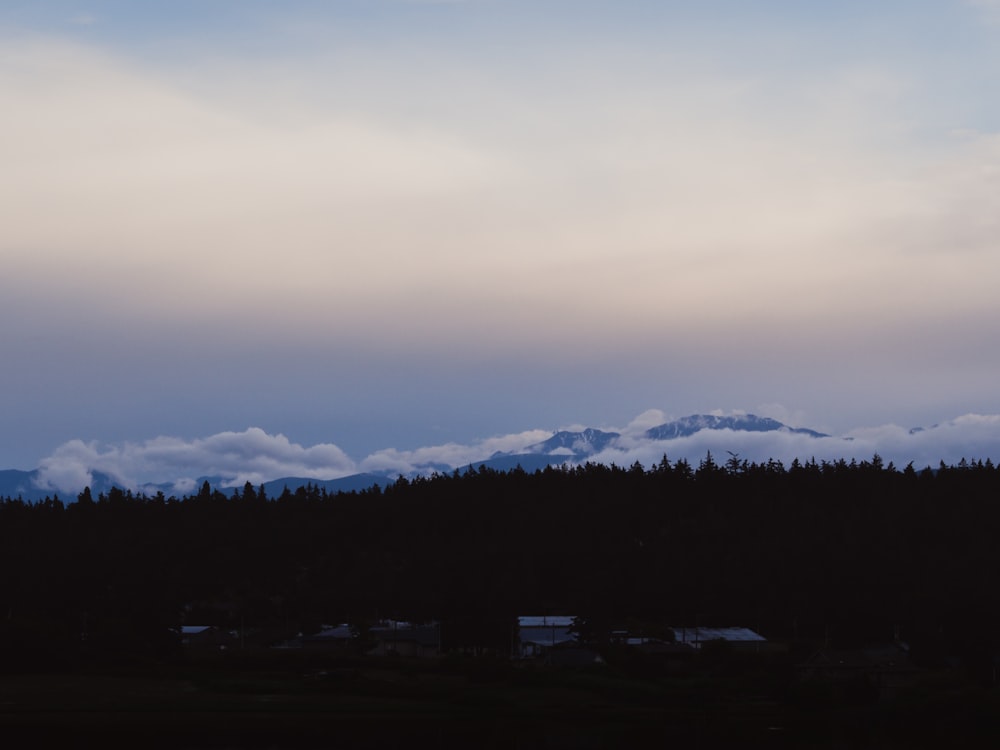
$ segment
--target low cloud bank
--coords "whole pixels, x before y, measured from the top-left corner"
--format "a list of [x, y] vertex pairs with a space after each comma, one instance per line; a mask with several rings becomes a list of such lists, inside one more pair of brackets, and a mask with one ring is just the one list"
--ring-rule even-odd
[[[624, 428], [614, 429], [622, 434], [612, 445], [585, 460], [627, 466], [639, 461], [646, 469], [654, 466], [665, 455], [672, 460], [685, 459], [696, 465], [710, 452], [721, 463], [733, 453], [750, 462], [765, 462], [770, 459], [779, 460], [787, 466], [796, 458], [804, 462], [814, 458], [818, 461], [869, 460], [876, 454], [902, 468], [911, 463], [918, 470], [928, 466], [936, 468], [940, 462], [955, 464], [962, 460], [990, 459], [1000, 463], [1000, 415], [968, 414], [926, 429], [914, 431], [894, 424], [856, 429], [844, 435], [818, 438], [786, 431], [756, 432], [725, 430], [704, 430], [691, 436], [666, 440], [652, 440], [645, 437], [645, 430], [669, 421], [663, 412], [653, 409], [639, 415]], [[410, 452], [384, 451], [369, 457], [361, 464], [368, 469], [390, 468], [401, 473], [419, 472], [422, 467], [438, 464], [459, 468], [471, 462], [487, 459], [496, 450], [515, 454], [550, 436], [551, 432], [533, 431], [496, 439], [473, 446], [449, 445], [425, 448]], [[557, 452], [551, 454], [555, 462], [566, 458]]]
[[[255, 484], [283, 477], [333, 479], [361, 472], [381, 472], [407, 475], [462, 468], [500, 453], [519, 454], [554, 434], [549, 430], [533, 430], [490, 438], [467, 445], [449, 443], [410, 450], [384, 449], [356, 462], [335, 444], [323, 443], [307, 447], [290, 441], [283, 434], [271, 435], [256, 427], [240, 432], [226, 432], [191, 440], [162, 436], [140, 443], [108, 446], [76, 440], [65, 443], [39, 464], [38, 487], [71, 494], [92, 483], [96, 472], [110, 476], [118, 485], [138, 491], [154, 483], [169, 483], [176, 493], [195, 491], [199, 476], [222, 477], [221, 486], [238, 486], [248, 481]], [[816, 438], [784, 431], [758, 432], [707, 429], [688, 437], [656, 441], [644, 437], [644, 430], [663, 421], [663, 413], [652, 409], [640, 415], [621, 431], [621, 437], [611, 446], [586, 460], [629, 467], [637, 461], [648, 469], [666, 456], [673, 461], [684, 458], [696, 466], [710, 451], [720, 464], [732, 454], [754, 463], [777, 459], [787, 467], [796, 457], [802, 461], [868, 460], [876, 453], [901, 469], [912, 462], [915, 469], [987, 458], [1000, 463], [1000, 415], [968, 414], [917, 432], [893, 424], [857, 429], [841, 437]], [[554, 463], [567, 458], [553, 455]]]
[[394, 449], [385, 449], [372, 454], [360, 463], [363, 471], [390, 471], [402, 474], [417, 473], [438, 467], [459, 468], [487, 459], [497, 452], [514, 454], [524, 452], [529, 446], [551, 437], [553, 431], [539, 430], [530, 430], [524, 432], [490, 438], [470, 445], [451, 443], [437, 446], [425, 447], [410, 451], [402, 451]]
[[64, 492], [78, 492], [92, 483], [95, 471], [106, 474], [123, 487], [138, 490], [151, 483], [170, 483], [177, 492], [188, 492], [194, 489], [197, 477], [214, 476], [223, 478], [223, 485], [236, 486], [248, 481], [257, 483], [284, 476], [302, 476], [314, 478], [331, 479], [357, 473], [357, 465], [337, 445], [326, 443], [306, 447], [290, 441], [283, 434], [271, 435], [259, 428], [253, 427], [241, 432], [223, 432], [207, 437], [190, 440], [161, 436], [139, 443], [106, 446], [80, 440], [67, 442], [39, 464], [38, 487]]
[[887, 463], [891, 461], [900, 469], [911, 463], [918, 470], [928, 466], [936, 468], [942, 460], [948, 465], [957, 463], [963, 458], [970, 460], [991, 458], [995, 463], [1000, 456], [1000, 415], [969, 414], [923, 430], [913, 431], [893, 424], [853, 430], [845, 436], [817, 438], [785, 431], [763, 432], [748, 432], [728, 430], [704, 430], [689, 437], [658, 441], [625, 435], [612, 447], [590, 458], [594, 462], [630, 465], [638, 460], [646, 469], [659, 462], [664, 455], [673, 460], [685, 459], [696, 465], [710, 452], [719, 464], [729, 459], [729, 452], [751, 462], [765, 462], [770, 459], [780, 460], [786, 467], [794, 460], [869, 460], [877, 453]]

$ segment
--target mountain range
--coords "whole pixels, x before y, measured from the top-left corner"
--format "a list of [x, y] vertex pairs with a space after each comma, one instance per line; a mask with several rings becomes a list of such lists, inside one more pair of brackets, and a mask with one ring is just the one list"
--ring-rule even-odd
[[755, 432], [785, 431], [817, 438], [831, 436], [810, 429], [789, 427], [774, 419], [750, 414], [728, 416], [704, 415], [694, 415], [653, 427], [646, 431], [646, 437], [656, 440], [663, 440], [691, 436], [702, 430], [728, 430]]
[[[480, 461], [461, 466], [430, 463], [418, 467], [421, 474], [485, 467], [500, 471], [507, 471], [519, 467], [529, 472], [551, 465], [583, 462], [606, 450], [615, 448], [622, 437], [620, 433], [587, 428], [577, 431], [557, 431], [550, 438], [528, 446], [524, 451], [513, 453], [496, 452]], [[644, 434], [645, 439], [656, 441], [688, 437], [704, 430], [758, 432], [782, 431], [814, 438], [830, 436], [810, 429], [790, 427], [775, 419], [748, 414], [721, 416], [700, 414], [688, 416], [649, 428]], [[281, 477], [263, 483], [266, 494], [272, 498], [279, 496], [286, 487], [291, 491], [308, 484], [324, 488], [330, 493], [358, 491], [378, 485], [385, 486], [395, 481], [399, 475], [391, 470], [356, 474], [331, 480], [297, 477]], [[40, 469], [30, 471], [0, 470], [0, 497], [20, 497], [27, 501], [36, 501], [54, 495], [53, 490], [42, 485]], [[195, 488], [186, 494], [191, 494], [205, 483], [228, 494], [232, 492], [234, 480], [219, 476], [204, 476], [197, 479]], [[118, 485], [113, 477], [95, 470], [90, 485], [94, 497]], [[162, 491], [167, 496], [179, 494], [173, 482], [142, 485], [138, 490], [150, 496]], [[68, 497], [63, 494], [62, 500], [75, 500], [75, 492]]]

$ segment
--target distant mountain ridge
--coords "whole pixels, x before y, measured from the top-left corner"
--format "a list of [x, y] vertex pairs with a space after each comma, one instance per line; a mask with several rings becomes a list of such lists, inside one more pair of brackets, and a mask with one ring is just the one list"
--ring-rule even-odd
[[[286, 477], [254, 484], [255, 491], [263, 484], [266, 495], [273, 499], [281, 495], [286, 487], [292, 492], [308, 484], [331, 493], [358, 491], [378, 485], [385, 486], [395, 481], [395, 475], [391, 476], [387, 473], [362, 473], [329, 480], [298, 477]], [[31, 502], [57, 497], [64, 502], [75, 502], [80, 491], [60, 491], [44, 485], [40, 469], [30, 470], [0, 470], [0, 498], [18, 498]], [[177, 492], [174, 483], [146, 483], [137, 490], [149, 497], [161, 492], [167, 497], [196, 494], [206, 481], [211, 488], [230, 496], [234, 488], [231, 479], [219, 476], [202, 476], [195, 479], [189, 492]], [[89, 486], [95, 499], [102, 493], [106, 494], [114, 487], [121, 488], [121, 484], [106, 474], [94, 471]]]
[[[62, 501], [75, 501], [78, 492], [61, 492], [45, 485], [42, 479], [42, 472], [38, 469], [28, 471], [20, 470], [0, 470], [0, 497], [20, 498], [31, 501], [35, 501], [58, 496]], [[92, 479], [90, 483], [91, 491], [95, 496], [118, 485], [113, 478], [100, 472], [91, 472]]]
[[[831, 436], [811, 429], [789, 427], [776, 419], [749, 414], [726, 416], [698, 414], [684, 417], [647, 429], [643, 436], [651, 440], [667, 440], [693, 436], [703, 430], [725, 430], [755, 432], [781, 431], [818, 438]], [[557, 458], [582, 460], [615, 446], [622, 434], [589, 428], [579, 431], [559, 431], [547, 440], [532, 445], [518, 455], [547, 455]], [[510, 456], [515, 454], [495, 454], [491, 459], [501, 456]]]
[[[564, 430], [554, 432], [550, 438], [530, 445], [521, 452], [499, 453], [459, 466], [430, 463], [418, 467], [421, 474], [485, 467], [499, 471], [507, 471], [519, 467], [529, 472], [552, 465], [585, 461], [609, 449], [614, 449], [622, 437], [621, 433], [591, 428], [576, 431]], [[656, 441], [690, 437], [704, 430], [724, 430], [754, 432], [780, 431], [817, 438], [830, 436], [810, 429], [790, 427], [775, 419], [748, 414], [725, 416], [695, 414], [647, 429], [642, 435], [647, 439]], [[393, 483], [399, 476], [398, 472], [388, 470], [356, 474], [329, 480], [298, 477], [283, 477], [263, 482], [267, 497], [274, 498], [280, 496], [286, 487], [292, 492], [308, 484], [325, 489], [329, 493], [358, 491], [378, 485], [384, 487]], [[77, 492], [58, 492], [43, 485], [40, 469], [30, 471], [0, 470], [0, 496], [35, 501], [57, 495], [65, 502], [75, 501]], [[147, 495], [163, 492], [166, 496], [197, 493], [204, 482], [228, 495], [233, 491], [234, 479], [218, 476], [198, 477], [189, 493], [178, 493], [173, 482], [143, 485], [140, 491]], [[106, 473], [91, 472], [91, 492], [96, 497], [116, 486], [116, 481]]]
[[564, 431], [556, 432], [551, 438], [528, 447], [526, 452], [551, 455], [561, 455], [578, 458], [599, 453], [620, 437], [620, 433], [614, 432], [607, 432], [592, 428], [588, 428], [578, 432]]
[[810, 429], [790, 427], [772, 418], [755, 416], [751, 414], [729, 416], [705, 415], [693, 415], [676, 420], [648, 429], [645, 434], [649, 439], [662, 440], [691, 436], [702, 430], [725, 430], [756, 432], [785, 431], [795, 434], [801, 434], [818, 438], [830, 436]]

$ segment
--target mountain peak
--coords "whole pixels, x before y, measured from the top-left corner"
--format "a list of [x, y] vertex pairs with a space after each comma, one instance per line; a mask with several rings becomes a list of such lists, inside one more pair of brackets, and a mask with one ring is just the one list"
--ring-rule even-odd
[[581, 431], [558, 431], [549, 439], [529, 446], [526, 450], [530, 453], [564, 456], [568, 458], [584, 458], [599, 452], [609, 445], [621, 435], [616, 432], [607, 432], [592, 428], [587, 428]]
[[649, 429], [644, 433], [646, 437], [656, 440], [663, 440], [691, 436], [704, 429], [756, 432], [785, 431], [796, 434], [801, 434], [813, 437], [829, 437], [823, 433], [803, 428], [792, 428], [772, 418], [758, 416], [750, 413], [727, 416], [709, 415], [703, 414], [687, 416]]

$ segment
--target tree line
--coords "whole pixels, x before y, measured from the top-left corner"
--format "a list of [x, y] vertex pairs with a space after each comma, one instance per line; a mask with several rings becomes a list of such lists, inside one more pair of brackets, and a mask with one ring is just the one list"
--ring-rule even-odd
[[734, 455], [720, 463], [710, 453], [696, 465], [665, 457], [651, 468], [594, 464], [501, 472], [486, 467], [393, 482], [383, 489], [331, 494], [310, 484], [272, 498], [249, 483], [228, 493], [204, 485], [190, 497], [147, 496], [117, 489], [93, 497], [89, 489], [67, 504], [55, 496], [33, 504], [14, 497], [0, 500], [0, 649], [43, 653], [54, 659], [86, 653], [167, 653], [172, 645], [168, 629], [184, 623], [239, 627], [265, 641], [283, 634], [314, 631], [323, 623], [371, 621], [380, 617], [451, 622], [445, 646], [509, 644], [511, 621], [519, 614], [571, 614], [614, 628], [625, 622], [750, 626], [775, 639], [827, 638], [849, 645], [901, 633], [926, 660], [942, 659], [958, 649], [992, 652], [1000, 605], [992, 574], [1000, 568], [1000, 471], [988, 459], [919, 470], [887, 464], [877, 455], [866, 461], [747, 462]]

